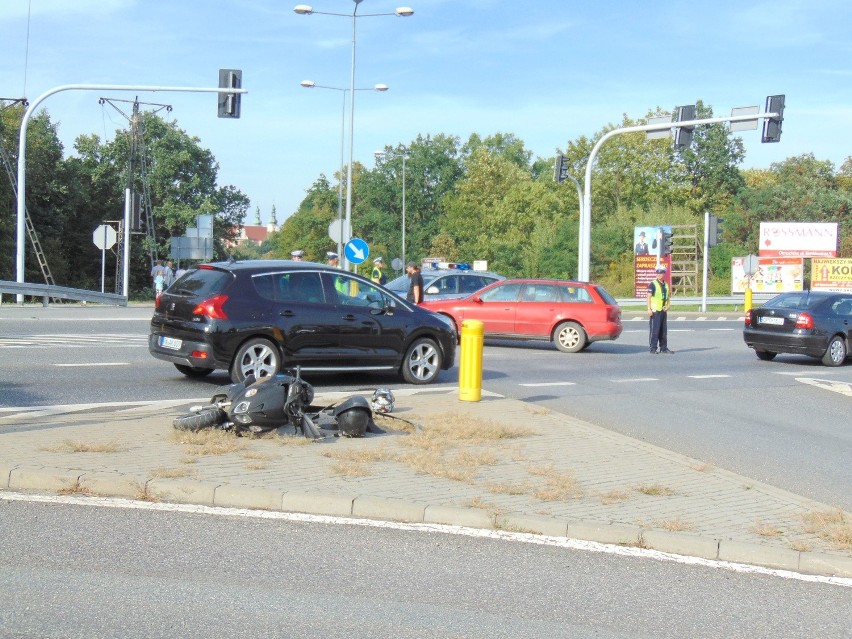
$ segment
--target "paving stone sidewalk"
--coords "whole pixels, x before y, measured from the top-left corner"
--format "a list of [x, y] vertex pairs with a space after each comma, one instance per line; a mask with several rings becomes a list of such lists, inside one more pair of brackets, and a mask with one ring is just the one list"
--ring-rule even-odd
[[[82, 493], [231, 507], [253, 508], [514, 530], [609, 543], [642, 546], [684, 555], [746, 563], [815, 574], [852, 577], [852, 550], [825, 535], [824, 519], [850, 518], [849, 513], [570, 417], [484, 392], [480, 402], [460, 402], [455, 388], [398, 390], [394, 415], [422, 424], [425, 434], [439, 425], [492, 426], [491, 434], [462, 440], [425, 438], [407, 433], [402, 422], [379, 420], [388, 433], [354, 440], [330, 436], [315, 444], [298, 437], [225, 438], [218, 442], [173, 431], [172, 418], [186, 413], [187, 405], [149, 404], [76, 412], [25, 411], [0, 413], [0, 490]], [[315, 403], [332, 402], [336, 397], [319, 395]]]

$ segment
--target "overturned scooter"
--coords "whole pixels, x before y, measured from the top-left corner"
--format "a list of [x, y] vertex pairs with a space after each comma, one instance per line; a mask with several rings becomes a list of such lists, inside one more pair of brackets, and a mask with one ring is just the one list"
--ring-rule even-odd
[[189, 415], [175, 418], [173, 424], [175, 429], [194, 431], [210, 428], [233, 431], [238, 435], [245, 433], [266, 433], [288, 425], [302, 431], [305, 437], [317, 440], [325, 437], [315, 423], [323, 414], [331, 414], [337, 422], [331, 426], [338, 429], [341, 435], [351, 437], [363, 437], [366, 431], [384, 432], [374, 426], [369, 404], [364, 397], [355, 396], [338, 405], [321, 408], [310, 405], [314, 398], [314, 388], [302, 379], [298, 367], [294, 375], [280, 374], [257, 379], [250, 375], [242, 382], [225, 386], [211, 398], [211, 404], [192, 407]]

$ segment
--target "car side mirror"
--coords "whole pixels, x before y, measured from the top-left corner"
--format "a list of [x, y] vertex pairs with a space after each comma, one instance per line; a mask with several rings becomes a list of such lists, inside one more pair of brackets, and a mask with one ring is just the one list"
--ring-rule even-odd
[[480, 296], [478, 295], [473, 295], [472, 300], [474, 303], [481, 304], [482, 302], [482, 300]]
[[382, 314], [393, 315], [396, 309], [397, 305], [395, 300], [389, 297], [384, 297], [384, 305], [380, 308], [375, 308], [371, 310], [371, 314], [376, 315]]
[[439, 290], [437, 286], [429, 286], [425, 291], [426, 294], [435, 295], [439, 293]]

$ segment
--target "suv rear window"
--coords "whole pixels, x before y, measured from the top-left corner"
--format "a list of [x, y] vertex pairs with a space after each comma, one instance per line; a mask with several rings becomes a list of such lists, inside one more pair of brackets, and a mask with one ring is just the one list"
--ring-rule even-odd
[[216, 295], [223, 291], [226, 285], [233, 279], [233, 275], [229, 272], [211, 268], [198, 268], [187, 272], [172, 285], [169, 290], [170, 293], [189, 295], [195, 295], [206, 298]]
[[605, 303], [612, 306], [618, 306], [618, 301], [601, 286], [596, 286], [596, 290]]

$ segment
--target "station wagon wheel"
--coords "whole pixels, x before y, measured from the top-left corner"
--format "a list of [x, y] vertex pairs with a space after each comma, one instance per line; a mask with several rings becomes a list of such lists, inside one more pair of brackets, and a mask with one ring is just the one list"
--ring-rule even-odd
[[235, 357], [231, 369], [231, 378], [234, 383], [241, 383], [250, 373], [258, 379], [279, 373], [281, 363], [278, 351], [270, 341], [262, 338], [252, 338], [242, 345]]
[[442, 362], [442, 355], [435, 342], [427, 338], [419, 338], [410, 346], [402, 363], [402, 375], [406, 382], [413, 384], [426, 384], [435, 380], [441, 370]]
[[763, 361], [770, 361], [774, 359], [777, 353], [769, 351], [756, 350], [755, 353], [758, 358]]
[[214, 369], [207, 368], [195, 367], [178, 364], [174, 364], [175, 368], [181, 373], [187, 377], [198, 378], [204, 377], [212, 373]]
[[563, 322], [557, 326], [554, 332], [554, 341], [557, 347], [561, 352], [574, 353], [581, 351], [586, 346], [587, 340], [586, 334], [583, 328], [575, 322]]
[[845, 342], [842, 337], [835, 335], [830, 341], [826, 351], [822, 358], [822, 363], [827, 366], [839, 366], [844, 363], [847, 355], [847, 350]]

